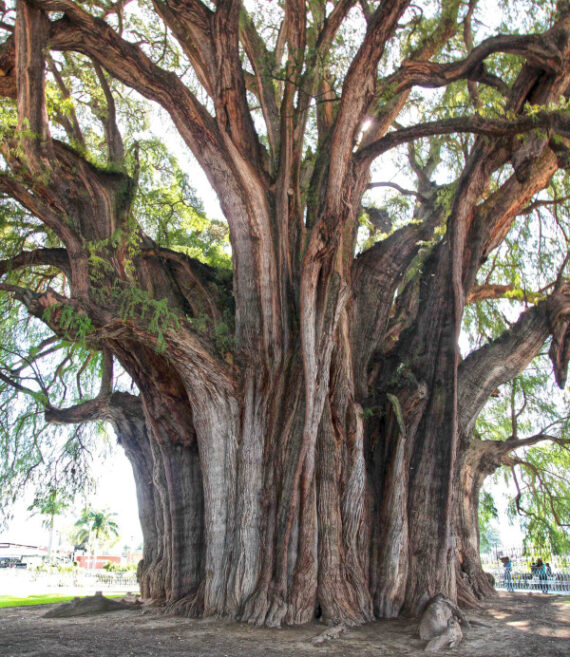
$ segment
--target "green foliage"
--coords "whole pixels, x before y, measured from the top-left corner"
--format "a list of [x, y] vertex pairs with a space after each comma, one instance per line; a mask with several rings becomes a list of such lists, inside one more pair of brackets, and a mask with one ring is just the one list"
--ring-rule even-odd
[[[150, 108], [149, 104], [97, 69], [86, 55], [56, 52], [48, 63], [46, 98], [51, 134], [74, 149], [102, 175], [120, 171], [136, 182], [136, 192], [128, 208], [130, 181], [118, 195], [119, 225], [110, 237], [83, 241], [89, 252], [91, 283], [89, 303], [98, 303], [126, 323], [138, 323], [156, 338], [157, 351], [165, 350], [167, 333], [187, 326], [209, 337], [222, 354], [234, 348], [234, 315], [230, 293], [221, 320], [214, 322], [204, 313], [189, 318], [163, 289], [155, 293], [137, 279], [137, 265], [147, 235], [160, 247], [168, 247], [217, 268], [221, 280], [232, 266], [227, 223], [207, 217], [192, 185], [190, 167], [172, 154], [163, 116]], [[88, 350], [94, 327], [89, 317], [72, 302], [50, 307], [42, 319], [57, 323], [66, 336], [61, 340], [19, 312], [7, 294], [2, 294], [0, 326], [3, 330], [0, 393], [0, 426], [3, 451], [0, 472], [0, 502], [32, 479], [56, 481], [56, 490], [75, 491], [84, 485], [89, 441], [82, 431], [46, 428], [42, 422], [45, 408], [81, 401], [96, 395], [102, 359]], [[465, 312], [463, 348], [477, 348], [509, 327], [520, 311], [536, 303], [549, 291], [569, 248], [570, 224], [568, 176], [563, 171], [517, 221], [502, 245], [490, 254], [479, 273], [478, 282], [510, 286], [503, 299], [474, 304]], [[480, 43], [491, 33], [535, 32], [549, 27], [557, 10], [556, 3], [542, 0], [501, 1], [501, 11], [489, 13], [486, 4], [449, 0], [412, 5], [399, 19], [394, 38], [387, 45], [377, 68], [379, 94], [366, 100], [371, 115], [397, 100], [394, 82], [403, 60], [445, 63], [465, 59], [470, 49], [467, 34], [471, 28], [474, 43]], [[402, 277], [401, 286], [420, 281], [426, 261], [446, 239], [447, 224], [475, 136], [459, 134], [440, 139], [421, 139], [397, 149], [373, 168], [373, 177], [396, 174], [398, 185], [367, 193], [368, 206], [385, 210], [392, 225], [383, 232], [362, 212], [356, 247], [363, 251], [406, 225], [422, 223], [420, 203], [427, 188], [441, 211], [441, 223], [431, 238], [416, 242], [419, 251]], [[254, 71], [243, 50], [243, 67], [250, 81], [261, 74], [277, 95], [276, 106], [283, 100], [283, 90], [296, 86], [294, 103], [300, 114], [292, 119], [305, 156], [304, 171], [298, 171], [303, 199], [315, 165], [328, 160], [328, 135], [319, 134], [317, 123], [320, 89], [304, 88], [312, 72], [318, 36], [336, 3], [307, 2], [304, 78], [289, 79], [298, 57], [279, 36], [284, 17], [284, 4], [253, 0], [242, 9], [242, 29], [251, 19], [267, 49], [261, 71]], [[79, 4], [184, 83], [212, 116], [218, 112], [173, 34], [158, 18], [151, 3], [140, 0], [135, 5], [99, 0], [88, 0]], [[503, 440], [532, 433], [538, 427], [555, 427], [558, 435], [568, 435], [542, 361], [499, 391], [480, 417], [476, 431], [486, 440]], [[497, 85], [460, 80], [439, 89], [418, 85], [410, 91], [406, 107], [394, 126], [468, 116], [511, 118]], [[528, 449], [520, 503], [529, 513], [528, 535], [543, 531], [557, 511], [564, 492], [555, 479], [565, 462], [559, 457], [551, 473], [548, 459]], [[327, 101], [334, 116], [343, 82], [367, 30], [366, 8], [373, 3], [355, 3], [323, 57], [323, 76], [334, 92]], [[13, 201], [0, 198], [0, 256], [5, 259], [27, 250], [62, 245], [56, 235]], [[0, 108], [0, 132], [6, 155], [0, 171], [10, 171], [9, 155], [18, 159], [20, 170], [11, 172], [21, 183], [28, 171], [23, 144], [39, 137], [24, 126], [17, 132], [17, 103], [4, 99]], [[52, 288], [65, 297], [72, 291], [64, 273], [46, 266], [7, 273], [2, 282], [35, 293]], [[117, 124], [124, 137], [125, 162], [110, 162], [104, 126], [109, 116], [107, 85], [115, 99]], [[522, 68], [521, 56], [501, 52], [485, 59], [484, 69], [510, 87]], [[247, 97], [260, 144], [270, 144], [258, 98], [249, 90]], [[492, 195], [514, 172], [509, 162], [494, 172], [487, 194]], [[409, 364], [401, 363], [392, 382], [396, 386], [414, 383]], [[401, 427], [403, 422], [397, 398], [388, 396]], [[322, 190], [313, 188], [308, 204], [319, 205]], [[482, 499], [483, 513], [491, 514], [490, 500]], [[0, 27], [2, 38], [10, 34], [9, 21]], [[549, 493], [543, 492], [542, 480], [548, 471]], [[46, 172], [33, 182], [52, 183]], [[127, 280], [114, 280], [120, 267]], [[269, 153], [274, 168], [280, 153]], [[353, 148], [365, 137], [364, 127]], [[540, 513], [550, 507], [550, 520]], [[219, 138], [232, 139], [231, 131]], [[567, 102], [558, 109], [567, 113]]]
[[137, 569], [137, 564], [130, 564], [124, 565], [109, 561], [104, 564], [103, 569], [108, 572], [131, 573], [136, 573]]
[[479, 504], [479, 547], [481, 552], [485, 553], [490, 551], [493, 545], [498, 544], [498, 534], [495, 520], [498, 520], [498, 513], [493, 496], [487, 490], [480, 493]]
[[561, 555], [570, 553], [570, 535], [567, 528], [570, 524], [570, 484], [566, 475], [570, 466], [570, 451], [567, 446], [547, 444], [530, 448], [524, 456], [524, 462], [518, 470], [518, 484], [520, 492], [517, 497], [511, 500], [509, 508], [511, 515], [521, 515], [523, 528], [525, 532], [524, 545], [526, 552], [547, 551], [551, 554]]
[[25, 597], [13, 596], [0, 596], [0, 608], [5, 608], [40, 605], [70, 602], [75, 597], [63, 594], [51, 593], [49, 594], [36, 594]]
[[[570, 548], [569, 536], [566, 528], [570, 522], [570, 489], [567, 476], [570, 466], [570, 448], [566, 443], [545, 442], [517, 450], [514, 455], [515, 461], [513, 467], [501, 469], [510, 490], [516, 491], [509, 503], [509, 513], [512, 519], [517, 519], [525, 533], [524, 544], [529, 549], [547, 548], [555, 554], [562, 554]], [[566, 441], [570, 436], [570, 417], [566, 395], [554, 387], [551, 381], [549, 360], [545, 357], [538, 357], [524, 373], [503, 386], [489, 401], [477, 421], [476, 430], [480, 437], [487, 440], [503, 441], [511, 437], [522, 439], [542, 432]]]
[[32, 504], [28, 507], [28, 511], [36, 512], [47, 517], [44, 524], [48, 527], [53, 526], [54, 517], [62, 514], [69, 507], [73, 500], [73, 496], [66, 489], [59, 489], [53, 486], [49, 486], [46, 490], [40, 490], [36, 491]]
[[76, 345], [86, 348], [86, 338], [93, 329], [93, 325], [90, 318], [85, 314], [77, 311], [73, 305], [67, 303], [48, 307], [45, 312], [45, 317], [48, 322], [51, 320], [50, 314], [56, 313], [59, 310], [61, 310], [57, 321], [58, 325], [65, 333], [66, 338], [72, 345]]
[[[118, 170], [126, 172], [137, 184], [135, 197], [123, 223], [107, 239], [84, 241], [89, 253], [92, 299], [103, 304], [115, 304], [124, 321], [140, 320], [156, 338], [157, 351], [165, 349], [165, 331], [178, 329], [187, 318], [173, 310], [166, 298], [156, 299], [136, 285], [135, 262], [141, 252], [142, 229], [160, 245], [180, 251], [227, 272], [232, 269], [227, 224], [207, 218], [187, 172], [150, 129], [152, 114], [148, 103], [125, 89], [122, 84], [104, 74], [115, 101], [117, 125], [124, 136], [125, 162], [117, 167], [109, 163], [104, 127], [109, 111], [103, 87], [92, 61], [81, 54], [53, 52], [47, 64], [46, 97], [51, 135], [71, 147], [103, 175]], [[44, 413], [47, 407], [65, 407], [96, 396], [101, 369], [101, 355], [91, 351], [88, 342], [94, 328], [91, 319], [72, 302], [48, 307], [42, 320], [57, 323], [66, 335], [58, 339], [40, 322], [28, 317], [7, 292], [0, 292], [0, 324], [3, 334], [0, 355], [0, 372], [7, 375], [0, 383], [0, 512], [6, 521], [11, 504], [26, 486], [37, 491], [35, 507], [52, 485], [72, 496], [93, 486], [88, 464], [103, 453], [96, 427], [45, 426]], [[34, 249], [61, 247], [62, 243], [51, 229], [12, 200], [0, 194], [0, 260]], [[70, 296], [69, 282], [63, 272], [52, 267], [36, 266], [7, 273], [1, 282], [43, 294], [50, 288], [63, 296]], [[141, 6], [140, 14], [125, 16], [124, 28], [152, 41], [152, 54], [160, 53], [163, 65], [185, 68], [188, 64], [168, 36], [166, 51], [164, 35], [155, 21], [142, 19], [149, 6]], [[6, 98], [0, 104], [0, 136], [22, 163], [18, 181], [26, 170], [22, 140], [36, 137], [28, 130], [17, 131], [17, 104]], [[233, 318], [227, 317], [212, 328], [213, 340], [223, 352], [233, 345]], [[134, 285], [118, 283], [112, 263], [120, 251], [125, 272]], [[103, 15], [108, 9], [102, 2], [89, 5], [89, 11]], [[11, 172], [5, 161], [0, 163], [0, 172]], [[106, 15], [106, 22], [112, 23], [116, 15]]]
[[171, 310], [168, 299], [153, 299], [148, 292], [135, 286], [127, 285], [114, 290], [120, 307], [119, 314], [125, 320], [136, 319], [144, 323], [149, 332], [156, 336], [157, 344], [156, 349], [160, 352], [164, 351], [166, 345], [165, 340], [165, 332], [170, 329], [180, 328], [180, 317]]
[[182, 252], [189, 256], [203, 261], [214, 267], [230, 269], [231, 265], [227, 223], [207, 218], [193, 188], [190, 184], [187, 172], [183, 171], [177, 159], [169, 153], [165, 145], [155, 138], [138, 141], [138, 156], [140, 169], [138, 190], [134, 205], [134, 213], [143, 229], [160, 245]]
[[65, 426], [45, 425], [44, 412], [48, 401], [55, 406], [65, 406], [81, 399], [83, 395], [94, 396], [97, 390], [100, 362], [100, 357], [89, 354], [75, 343], [56, 339], [41, 321], [29, 317], [4, 293], [0, 293], [0, 322], [3, 332], [0, 348], [0, 522], [8, 520], [11, 505], [21, 494], [25, 486], [35, 492], [32, 506], [40, 512], [72, 499], [78, 493], [92, 489], [93, 481], [89, 472], [91, 459], [98, 456], [100, 452], [95, 435], [90, 426]]

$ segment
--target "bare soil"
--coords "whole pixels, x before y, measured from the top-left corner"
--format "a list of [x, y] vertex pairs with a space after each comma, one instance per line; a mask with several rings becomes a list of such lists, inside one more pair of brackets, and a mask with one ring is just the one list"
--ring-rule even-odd
[[[403, 619], [378, 621], [362, 627], [348, 629], [336, 638], [315, 646], [313, 640], [328, 629], [317, 622], [300, 627], [273, 630], [217, 619], [195, 620], [168, 616], [155, 609], [124, 610], [85, 617], [55, 619], [42, 617], [52, 605], [38, 607], [27, 607], [0, 609], [0, 656], [5, 657], [282, 657], [414, 657], [425, 656], [424, 647], [426, 643], [417, 637], [417, 621]], [[467, 618], [484, 624], [475, 624], [466, 632], [464, 640], [458, 648], [441, 653], [453, 657], [570, 657], [570, 597], [500, 592], [492, 599], [485, 601], [478, 610], [467, 610]]]

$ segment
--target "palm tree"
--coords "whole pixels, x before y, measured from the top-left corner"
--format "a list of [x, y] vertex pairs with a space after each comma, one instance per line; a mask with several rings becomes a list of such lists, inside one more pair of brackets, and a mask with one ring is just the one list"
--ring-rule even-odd
[[52, 556], [55, 527], [55, 518], [60, 515], [70, 506], [72, 499], [70, 495], [56, 487], [51, 487], [44, 496], [37, 495], [32, 503], [28, 508], [29, 511], [38, 513], [47, 517], [42, 522], [43, 526], [49, 529], [48, 562], [51, 562]]
[[74, 526], [78, 528], [75, 536], [78, 543], [90, 545], [93, 541], [92, 549], [93, 557], [92, 568], [95, 568], [96, 560], [96, 556], [100, 539], [107, 539], [119, 536], [119, 529], [118, 524], [112, 519], [118, 514], [105, 510], [98, 511], [85, 508], [79, 519]]

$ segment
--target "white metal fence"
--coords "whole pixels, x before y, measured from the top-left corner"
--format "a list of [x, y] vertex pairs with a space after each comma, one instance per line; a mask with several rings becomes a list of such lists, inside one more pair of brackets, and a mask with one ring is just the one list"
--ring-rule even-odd
[[32, 580], [50, 587], [60, 587], [89, 588], [96, 586], [103, 588], [113, 588], [138, 589], [138, 585], [135, 572], [110, 572], [102, 570], [92, 570], [77, 568], [72, 571], [42, 572], [30, 573]]
[[566, 569], [562, 570], [553, 571], [551, 576], [541, 577], [528, 572], [528, 570], [520, 569], [513, 567], [509, 575], [503, 568], [485, 569], [495, 577], [495, 588], [502, 590], [533, 592], [553, 594], [570, 594], [570, 570]]
[[93, 592], [100, 590], [108, 592], [116, 592], [139, 591], [135, 572], [109, 572], [102, 570], [93, 571], [75, 567], [72, 571], [54, 569], [47, 571], [36, 571], [24, 569], [0, 569], [0, 595], [6, 595], [25, 596], [34, 593], [45, 593], [51, 590], [70, 592], [80, 595], [82, 591]]

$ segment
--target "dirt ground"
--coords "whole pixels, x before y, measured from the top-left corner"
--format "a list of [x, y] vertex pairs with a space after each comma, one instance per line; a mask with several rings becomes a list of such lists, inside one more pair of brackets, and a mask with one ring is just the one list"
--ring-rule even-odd
[[[409, 620], [378, 621], [359, 628], [349, 629], [336, 638], [315, 646], [311, 641], [326, 630], [325, 626], [315, 623], [300, 627], [272, 630], [216, 619], [195, 620], [165, 616], [157, 609], [124, 610], [95, 616], [61, 619], [51, 619], [42, 617], [52, 605], [39, 607], [27, 607], [0, 609], [0, 656], [5, 657], [277, 657], [415, 657], [424, 656], [425, 642], [417, 638], [417, 622]], [[536, 594], [501, 592], [494, 598], [485, 602], [480, 609], [467, 611], [468, 619], [480, 622], [466, 631], [464, 640], [459, 647], [441, 653], [453, 657], [570, 657], [570, 598], [562, 596], [543, 596]]]

